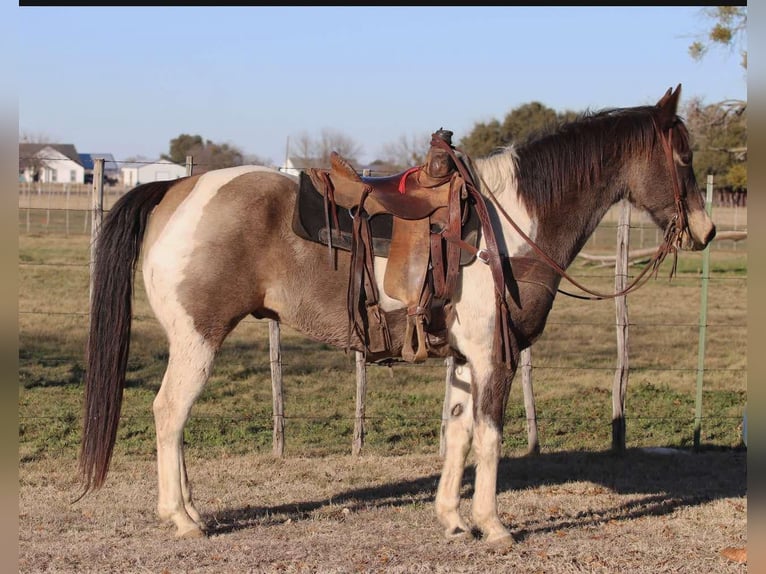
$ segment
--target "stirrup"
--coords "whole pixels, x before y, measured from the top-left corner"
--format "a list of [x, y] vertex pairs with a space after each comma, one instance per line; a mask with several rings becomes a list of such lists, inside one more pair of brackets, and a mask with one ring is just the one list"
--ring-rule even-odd
[[[421, 313], [413, 315], [408, 315], [402, 351], [402, 357], [405, 361], [413, 363], [420, 363], [425, 361], [428, 356], [427, 346], [423, 323], [424, 323], [424, 315]], [[412, 344], [413, 326], [417, 334], [418, 346], [417, 352], [413, 351]]]

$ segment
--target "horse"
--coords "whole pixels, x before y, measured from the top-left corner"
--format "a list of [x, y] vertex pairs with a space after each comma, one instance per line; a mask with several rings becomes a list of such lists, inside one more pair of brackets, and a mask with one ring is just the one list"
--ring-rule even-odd
[[[209, 378], [216, 354], [229, 334], [245, 316], [277, 320], [316, 340], [341, 348], [349, 348], [347, 295], [349, 253], [335, 249], [335, 268], [328, 266], [327, 247], [296, 236], [290, 226], [298, 188], [297, 178], [264, 166], [236, 166], [171, 181], [146, 182], [122, 196], [104, 218], [95, 246], [79, 466], [82, 496], [104, 486], [116, 440], [131, 332], [133, 282], [140, 255], [144, 284], [151, 307], [167, 336], [169, 353], [166, 370], [152, 406], [156, 430], [159, 519], [173, 523], [175, 537], [205, 537], [207, 528], [194, 502], [184, 459], [183, 431], [193, 404]], [[655, 224], [674, 239], [673, 250], [701, 250], [714, 238], [715, 230], [694, 175], [690, 136], [677, 110], [681, 84], [666, 91], [656, 104], [589, 111], [553, 131], [470, 161], [497, 235], [494, 257], [505, 261], [503, 307], [490, 305], [497, 291], [490, 267], [478, 258], [460, 268], [446, 339], [447, 354], [455, 357], [443, 465], [435, 496], [435, 515], [447, 539], [480, 536], [488, 547], [510, 548], [513, 534], [499, 517], [496, 492], [504, 413], [521, 352], [542, 334], [563, 274], [550, 268], [567, 269], [610, 207], [623, 199], [649, 214]], [[375, 256], [374, 265], [382, 309], [390, 314], [393, 351], [401, 350], [404, 315], [401, 302], [386, 296], [381, 280], [388, 260]], [[460, 486], [471, 447], [475, 458], [475, 481], [470, 521], [459, 513]], [[507, 312], [510, 325], [510, 360], [498, 360], [495, 321], [499, 312]], [[513, 269], [515, 261], [524, 259], [533, 271], [529, 277]], [[349, 347], [363, 352], [365, 346], [356, 339]], [[432, 356], [445, 356], [444, 349], [434, 348]], [[489, 249], [483, 236], [479, 248]]]

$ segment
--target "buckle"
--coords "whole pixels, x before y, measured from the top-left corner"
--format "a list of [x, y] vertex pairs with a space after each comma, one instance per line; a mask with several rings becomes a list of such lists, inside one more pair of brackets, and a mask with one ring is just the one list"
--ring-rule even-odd
[[478, 251], [476, 255], [479, 260], [486, 264], [489, 264], [490, 253], [486, 249], [482, 249]]

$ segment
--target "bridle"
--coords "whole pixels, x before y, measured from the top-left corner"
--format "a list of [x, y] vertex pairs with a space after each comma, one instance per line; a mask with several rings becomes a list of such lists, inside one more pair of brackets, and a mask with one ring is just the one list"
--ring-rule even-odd
[[[644, 285], [651, 276], [656, 277], [663, 261], [672, 251], [674, 258], [669, 277], [675, 275], [677, 268], [677, 251], [681, 247], [684, 230], [689, 233], [688, 222], [681, 193], [681, 187], [673, 155], [672, 139], [673, 133], [673, 124], [668, 128], [666, 133], [662, 131], [655, 117], [652, 117], [654, 128], [665, 154], [671, 174], [676, 212], [666, 228], [662, 242], [653, 256], [638, 275], [624, 288], [614, 293], [607, 294], [598, 292], [588, 288], [574, 279], [555, 261], [542, 250], [513, 220], [497, 199], [483, 180], [485, 193], [491, 200], [500, 213], [524, 240], [542, 259], [550, 267], [563, 278], [591, 296], [583, 296], [558, 289], [562, 294], [576, 298], [594, 300], [619, 297], [627, 294]], [[450, 153], [465, 180], [467, 187], [474, 197], [480, 197], [472, 176], [458, 158], [455, 152], [460, 152], [463, 156], [468, 157], [463, 151], [456, 147], [452, 147], [445, 143], [441, 146]], [[505, 257], [500, 254], [494, 242], [486, 249], [480, 250], [454, 238], [445, 237], [445, 239], [459, 243], [461, 248], [470, 250], [486, 264], [491, 256], [499, 259]]]

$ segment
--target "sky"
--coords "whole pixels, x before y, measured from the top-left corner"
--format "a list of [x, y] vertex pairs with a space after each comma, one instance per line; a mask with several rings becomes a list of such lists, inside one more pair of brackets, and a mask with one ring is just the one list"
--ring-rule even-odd
[[119, 161], [139, 155], [152, 160], [169, 151], [169, 141], [182, 133], [198, 134], [207, 140], [235, 145], [245, 153], [282, 165], [290, 144], [303, 136], [318, 140], [326, 129], [343, 135], [361, 147], [360, 161], [366, 164], [385, 155], [385, 148], [403, 139], [427, 142], [431, 133], [442, 127], [453, 131], [455, 144], [480, 122], [499, 120], [524, 103], [539, 102], [557, 111], [580, 111], [656, 103], [667, 89], [682, 83], [681, 106], [694, 96], [706, 103], [747, 98], [747, 81], [737, 53], [716, 47], [699, 63], [688, 55], [688, 45], [711, 26], [701, 7], [562, 7], [558, 6], [458, 7], [16, 7], [18, 57], [16, 63], [19, 133], [53, 143], [73, 143], [79, 152], [110, 153]]

